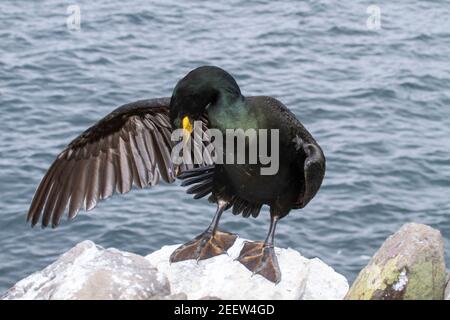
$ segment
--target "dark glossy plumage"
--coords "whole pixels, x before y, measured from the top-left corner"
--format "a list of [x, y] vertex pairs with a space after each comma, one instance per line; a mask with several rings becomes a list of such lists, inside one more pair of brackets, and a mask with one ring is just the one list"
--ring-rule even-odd
[[[194, 194], [196, 199], [214, 193], [210, 201], [215, 202], [217, 198], [228, 199], [233, 205], [233, 215], [241, 214], [245, 217], [257, 217], [263, 204], [276, 204], [272, 201], [277, 198], [282, 202], [278, 203], [285, 212], [293, 208], [303, 208], [314, 196], [320, 187], [325, 171], [325, 159], [321, 150], [312, 136], [289, 110], [280, 102], [273, 98], [264, 96], [246, 97], [245, 102], [250, 106], [250, 110], [271, 116], [265, 121], [264, 129], [280, 129], [280, 150], [281, 158], [280, 171], [277, 175], [264, 176], [258, 175], [260, 166], [236, 165], [216, 165], [215, 184], [211, 183], [210, 178], [212, 174], [211, 167], [203, 169], [201, 168], [197, 171], [198, 177], [202, 177], [201, 169], [208, 173], [208, 179], [203, 181], [199, 178], [186, 181], [181, 185], [195, 185], [187, 191]], [[249, 169], [257, 174], [252, 176], [248, 174]], [[185, 175], [181, 175], [179, 179], [184, 179]]]
[[[100, 200], [110, 197], [114, 192], [123, 193], [130, 191], [133, 185], [139, 188], [156, 185], [160, 178], [169, 183], [174, 182], [177, 176], [182, 182], [182, 186], [189, 186], [187, 192], [197, 199], [208, 196], [210, 201], [217, 203], [217, 212], [211, 224], [205, 232], [176, 250], [171, 257], [172, 262], [190, 259], [205, 259], [225, 252], [234, 242], [236, 235], [217, 230], [222, 212], [232, 207], [232, 214], [257, 217], [263, 205], [269, 205], [271, 217], [270, 229], [265, 242], [246, 243], [238, 259], [247, 268], [274, 282], [280, 281], [281, 275], [273, 249], [273, 239], [277, 221], [287, 215], [291, 210], [305, 207], [318, 191], [325, 173], [325, 158], [320, 147], [311, 135], [298, 120], [280, 101], [266, 96], [244, 97], [234, 79], [225, 71], [219, 68], [206, 66], [193, 70], [176, 85], [172, 97], [139, 101], [119, 107], [72, 141], [59, 155], [46, 173], [37, 190], [30, 207], [27, 218], [34, 226], [42, 216], [42, 225], [56, 227], [68, 207], [68, 218], [74, 218], [80, 209], [92, 210]], [[172, 162], [171, 153], [174, 144], [171, 140], [172, 130], [189, 124], [195, 120], [201, 120], [203, 133], [209, 128], [219, 129], [224, 136], [227, 129], [277, 129], [279, 133], [279, 167], [277, 172], [271, 175], [261, 175], [260, 170], [264, 166], [261, 162], [240, 164], [232, 163], [214, 164], [209, 156], [197, 165], [185, 164], [176, 167]], [[194, 144], [193, 153], [200, 152], [211, 143], [205, 140], [201, 145]]]

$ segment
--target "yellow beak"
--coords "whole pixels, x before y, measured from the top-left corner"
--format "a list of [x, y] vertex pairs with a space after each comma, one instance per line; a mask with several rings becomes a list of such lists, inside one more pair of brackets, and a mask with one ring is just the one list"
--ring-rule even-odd
[[185, 116], [182, 120], [183, 131], [184, 139], [183, 139], [186, 144], [189, 141], [191, 133], [192, 133], [193, 129], [192, 123], [188, 117], [189, 116]]

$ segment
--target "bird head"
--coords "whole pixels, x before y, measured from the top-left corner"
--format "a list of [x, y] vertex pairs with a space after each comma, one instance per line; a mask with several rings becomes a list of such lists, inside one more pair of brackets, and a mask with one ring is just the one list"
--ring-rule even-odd
[[199, 120], [206, 111], [208, 107], [216, 103], [222, 96], [233, 94], [240, 97], [240, 91], [238, 86], [232, 76], [222, 69], [218, 67], [210, 66], [205, 66], [194, 69], [178, 82], [173, 91], [170, 103], [170, 118], [173, 130], [182, 128], [186, 131], [186, 135], [191, 133], [193, 129], [194, 121]]

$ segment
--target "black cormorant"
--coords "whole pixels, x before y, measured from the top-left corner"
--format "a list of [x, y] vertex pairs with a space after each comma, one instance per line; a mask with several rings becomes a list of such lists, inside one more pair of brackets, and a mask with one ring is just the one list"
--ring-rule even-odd
[[[91, 210], [99, 200], [107, 198], [116, 192], [127, 193], [133, 185], [139, 188], [157, 184], [160, 177], [167, 182], [173, 182], [177, 178], [182, 179], [182, 185], [190, 185], [188, 192], [199, 198], [209, 195], [209, 201], [217, 203], [217, 211], [209, 227], [199, 236], [175, 250], [170, 258], [171, 262], [193, 259], [206, 259], [226, 252], [233, 245], [237, 235], [216, 229], [223, 211], [232, 208], [232, 214], [257, 217], [263, 204], [270, 207], [270, 228], [265, 241], [245, 243], [237, 259], [250, 270], [263, 276], [272, 282], [279, 283], [281, 276], [273, 246], [276, 223], [292, 210], [305, 207], [320, 188], [325, 172], [325, 158], [320, 146], [294, 115], [279, 100], [266, 96], [244, 97], [232, 76], [221, 68], [210, 66], [204, 66], [193, 70], [177, 83], [171, 98], [144, 100], [124, 105], [116, 109], [76, 138], [60, 153], [43, 178], [34, 196], [27, 218], [34, 226], [42, 216], [42, 225], [57, 227], [67, 206], [69, 218], [74, 218], [80, 209]], [[279, 129], [279, 169], [274, 175], [261, 175], [261, 164], [241, 164], [233, 163], [193, 165], [185, 164], [175, 166], [171, 159], [172, 142], [171, 134], [174, 129], [182, 128], [191, 135], [193, 122], [202, 120], [203, 130], [214, 128], [225, 134], [226, 129]]]

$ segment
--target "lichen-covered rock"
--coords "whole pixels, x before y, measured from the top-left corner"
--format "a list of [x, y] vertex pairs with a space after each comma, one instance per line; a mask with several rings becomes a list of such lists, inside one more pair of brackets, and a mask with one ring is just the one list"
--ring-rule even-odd
[[41, 271], [35, 273], [20, 281], [3, 295], [2, 299], [148, 299], [154, 296], [164, 296], [170, 294], [170, 288], [166, 277], [158, 272], [145, 258], [134, 254], [124, 252], [114, 249], [104, 249], [89, 241], [83, 241], [64, 254], [55, 262]]
[[447, 283], [445, 293], [445, 298], [443, 299], [447, 300], [450, 300], [450, 273], [448, 273], [447, 276]]
[[238, 238], [235, 243], [228, 251], [228, 255], [222, 255], [197, 262], [193, 260], [184, 261], [170, 264], [169, 259], [170, 255], [179, 245], [167, 246], [145, 257], [163, 274], [167, 276], [171, 285], [172, 293], [185, 293], [188, 299], [199, 299], [207, 297], [212, 297], [222, 299], [342, 299], [348, 290], [347, 280], [318, 258], [308, 259], [295, 250], [275, 248], [282, 276], [281, 282], [276, 285], [259, 275], [254, 275], [236, 260], [243, 245], [244, 240]]
[[370, 299], [374, 300], [383, 299], [443, 299], [446, 280], [446, 273], [444, 257], [444, 244], [443, 239], [439, 231], [425, 225], [413, 223], [403, 225], [400, 230], [386, 240], [367, 265], [360, 273], [347, 294], [346, 299]]

